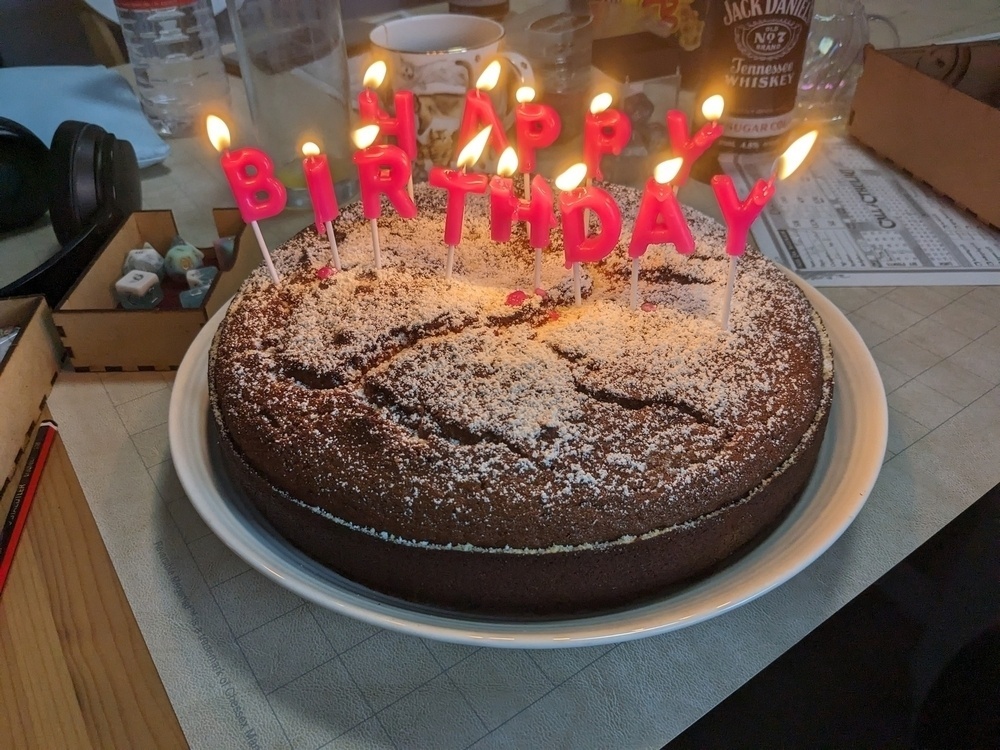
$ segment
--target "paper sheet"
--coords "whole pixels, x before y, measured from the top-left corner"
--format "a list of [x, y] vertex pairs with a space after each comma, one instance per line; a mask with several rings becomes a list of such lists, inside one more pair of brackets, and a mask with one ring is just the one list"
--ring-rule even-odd
[[[751, 232], [763, 253], [794, 270], [815, 286], [962, 285], [1000, 284], [1000, 233], [859, 146], [841, 137], [821, 142], [820, 150], [805, 169], [782, 184]], [[734, 178], [739, 193], [744, 196], [755, 180], [769, 176], [773, 162], [755, 157], [731, 157], [723, 161], [723, 169]]]

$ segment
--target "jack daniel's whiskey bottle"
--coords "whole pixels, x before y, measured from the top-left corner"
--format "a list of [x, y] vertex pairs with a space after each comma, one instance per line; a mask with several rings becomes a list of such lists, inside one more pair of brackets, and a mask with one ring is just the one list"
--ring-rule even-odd
[[809, 27], [813, 14], [814, 0], [713, 0], [709, 10], [707, 25], [710, 38], [703, 61], [705, 67], [701, 100], [715, 92], [725, 96], [725, 111], [721, 122], [725, 131], [718, 143], [720, 151], [769, 152], [784, 144], [785, 136], [792, 124], [795, 102]]

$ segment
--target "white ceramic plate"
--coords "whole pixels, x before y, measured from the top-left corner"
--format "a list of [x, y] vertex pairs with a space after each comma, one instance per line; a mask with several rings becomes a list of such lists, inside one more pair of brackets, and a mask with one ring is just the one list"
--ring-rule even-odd
[[549, 648], [625, 641], [685, 627], [737, 607], [773, 589], [809, 565], [839, 537], [860, 511], [880, 471], [887, 439], [887, 405], [878, 370], [860, 336], [843, 314], [814, 288], [796, 279], [825, 320], [833, 345], [837, 370], [832, 412], [816, 470], [802, 497], [778, 528], [750, 552], [721, 571], [682, 590], [635, 607], [592, 616], [542, 620], [495, 619], [460, 616], [445, 610], [412, 604], [367, 589], [314, 562], [275, 533], [239, 489], [229, 482], [217, 456], [208, 406], [207, 365], [210, 342], [225, 311], [224, 307], [209, 321], [192, 344], [178, 372], [170, 403], [169, 432], [172, 456], [180, 480], [196, 509], [215, 533], [239, 556], [281, 585], [324, 607], [380, 626], [423, 637], [468, 644], [523, 648]]

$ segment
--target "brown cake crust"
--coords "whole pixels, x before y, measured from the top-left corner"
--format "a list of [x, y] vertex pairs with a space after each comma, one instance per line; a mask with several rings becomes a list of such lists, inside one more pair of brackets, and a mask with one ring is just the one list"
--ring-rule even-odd
[[[549, 295], [510, 306], [508, 294], [531, 279], [533, 255], [521, 236], [505, 246], [488, 241], [488, 199], [470, 196], [454, 279], [443, 279], [443, 192], [418, 185], [419, 219], [381, 221], [385, 266], [373, 272], [368, 227], [352, 206], [337, 222], [344, 272], [324, 281], [314, 274], [329, 249], [310, 227], [274, 253], [284, 282], [277, 288], [255, 271], [235, 299], [214, 340], [208, 381], [226, 467], [277, 530], [305, 552], [364, 585], [405, 598], [469, 611], [538, 614], [583, 611], [623, 605], [706, 570], [772, 526], [804, 486], [815, 462], [832, 394], [832, 357], [822, 325], [799, 290], [772, 264], [753, 252], [741, 260], [730, 333], [720, 331], [717, 316], [728, 267], [721, 226], [688, 210], [698, 249], [691, 259], [654, 247], [642, 260], [642, 294], [655, 310], [628, 310], [629, 262], [622, 246], [601, 264], [584, 267], [585, 304], [575, 306], [557, 231], [542, 274]], [[633, 190], [611, 187], [623, 211], [626, 241], [639, 198]]]

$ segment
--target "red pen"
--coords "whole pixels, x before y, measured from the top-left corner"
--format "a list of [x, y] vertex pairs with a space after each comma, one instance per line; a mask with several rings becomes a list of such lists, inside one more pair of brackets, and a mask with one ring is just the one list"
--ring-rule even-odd
[[23, 528], [39, 484], [46, 461], [57, 432], [57, 425], [49, 419], [41, 423], [38, 430], [10, 508], [3, 526], [0, 530], [0, 593], [2, 593]]

